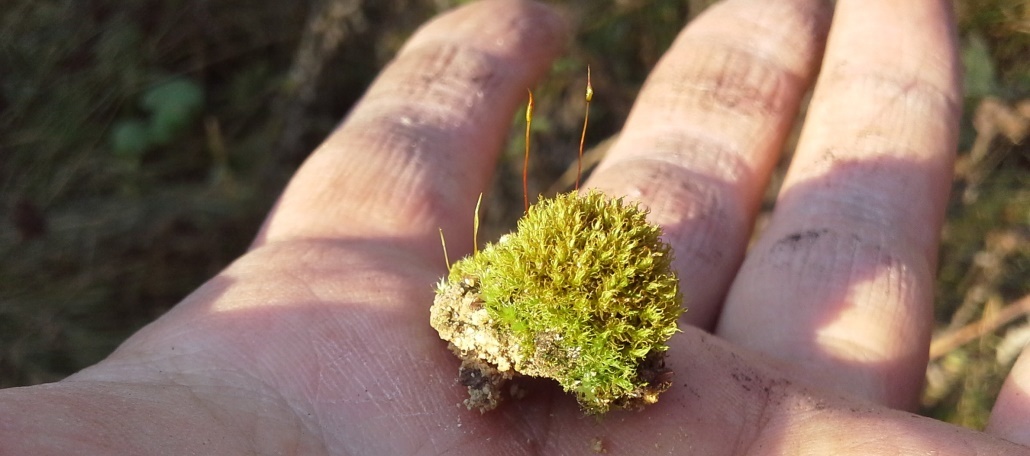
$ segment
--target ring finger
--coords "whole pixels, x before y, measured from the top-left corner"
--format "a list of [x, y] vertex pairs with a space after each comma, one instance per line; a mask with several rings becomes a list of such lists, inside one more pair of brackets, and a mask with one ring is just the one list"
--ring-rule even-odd
[[801, 378], [894, 407], [914, 407], [925, 369], [932, 309], [932, 291], [939, 231], [950, 184], [960, 98], [949, 2], [942, 0], [896, 1], [840, 0], [837, 7], [819, 80], [807, 115], [808, 120], [767, 230], [752, 248], [731, 290], [717, 331], [726, 338], [783, 361]]

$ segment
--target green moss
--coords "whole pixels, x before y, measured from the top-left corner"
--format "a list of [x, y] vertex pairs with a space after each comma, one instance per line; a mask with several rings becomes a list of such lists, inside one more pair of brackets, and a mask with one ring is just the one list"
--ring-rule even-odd
[[[667, 341], [677, 330], [676, 321], [683, 311], [677, 278], [671, 269], [672, 252], [660, 238], [661, 228], [646, 222], [646, 211], [619, 199], [609, 200], [597, 191], [584, 194], [563, 194], [537, 204], [519, 221], [517, 231], [452, 265], [448, 279], [439, 286], [433, 324], [467, 362], [463, 369], [484, 361], [510, 377], [506, 367], [509, 363], [517, 374], [555, 379], [566, 391], [574, 393], [586, 412], [602, 413], [613, 407], [635, 407], [656, 401], [658, 394], [670, 386], [662, 363]], [[471, 318], [466, 311], [479, 314]]]

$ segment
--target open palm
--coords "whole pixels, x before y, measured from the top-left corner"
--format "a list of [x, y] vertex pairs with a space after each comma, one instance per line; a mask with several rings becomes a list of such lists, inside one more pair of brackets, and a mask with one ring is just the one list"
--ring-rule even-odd
[[[59, 383], [0, 391], [0, 454], [579, 454], [601, 449], [612, 454], [1030, 454], [1011, 442], [911, 415], [926, 364], [937, 237], [950, 180], [960, 96], [947, 0], [839, 0], [836, 9], [824, 0], [735, 0], [715, 7], [687, 28], [652, 74], [620, 138], [587, 185], [646, 204], [676, 252], [676, 266], [690, 307], [668, 353], [675, 383], [657, 404], [641, 412], [615, 412], [600, 419], [583, 416], [574, 401], [548, 382], [530, 382], [527, 397], [484, 415], [460, 406], [466, 390], [454, 381], [458, 362], [428, 324], [433, 285], [445, 274], [437, 231], [442, 226], [453, 246], [471, 238], [470, 219], [477, 195], [486, 187], [512, 112], [563, 45], [566, 25], [542, 5], [508, 0], [480, 2], [441, 17], [419, 30], [345, 121], [298, 171], [249, 252], [163, 317], [135, 335], [106, 360]], [[757, 243], [746, 249], [760, 200], [800, 102], [821, 67], [807, 122], [772, 218]], [[1002, 395], [989, 431], [1012, 441], [1030, 443], [1030, 406], [1020, 385], [1030, 383], [1030, 367], [1019, 363]], [[454, 259], [472, 248], [469, 241], [449, 255]]]

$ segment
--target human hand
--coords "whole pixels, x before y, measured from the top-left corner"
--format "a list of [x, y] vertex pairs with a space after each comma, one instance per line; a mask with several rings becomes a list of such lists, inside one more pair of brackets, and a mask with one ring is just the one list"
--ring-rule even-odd
[[[443, 227], [453, 248], [472, 237], [469, 221], [478, 194], [486, 187], [511, 115], [530, 84], [543, 74], [564, 40], [563, 23], [539, 5], [510, 1], [483, 1], [440, 18], [417, 33], [342, 124], [296, 174], [248, 253], [102, 362], [59, 383], [0, 391], [0, 454], [82, 453], [155, 454], [325, 453], [332, 454], [586, 454], [597, 441], [611, 454], [1030, 454], [1000, 437], [1030, 445], [1030, 434], [1022, 424], [1030, 414], [1023, 385], [1030, 381], [1030, 362], [1017, 365], [998, 403], [989, 436], [899, 411], [914, 407], [926, 364], [937, 237], [950, 180], [960, 97], [948, 1], [840, 0], [831, 33], [829, 2], [814, 0], [737, 0], [715, 7], [687, 28], [650, 78], [617, 144], [587, 184], [613, 195], [626, 195], [647, 205], [675, 250], [682, 289], [690, 307], [668, 353], [675, 385], [647, 410], [584, 419], [574, 400], [551, 385], [534, 383], [529, 396], [483, 415], [460, 406], [466, 389], [454, 382], [458, 362], [427, 322], [433, 286], [445, 272], [436, 229]], [[745, 250], [759, 201], [803, 94], [822, 60], [822, 70], [802, 136], [770, 223], [754, 246]]]

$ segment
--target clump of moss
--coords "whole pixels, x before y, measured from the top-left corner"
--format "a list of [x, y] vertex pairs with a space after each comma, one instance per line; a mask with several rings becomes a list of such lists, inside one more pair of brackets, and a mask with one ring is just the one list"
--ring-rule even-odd
[[516, 232], [453, 264], [448, 277], [438, 285], [430, 323], [463, 361], [458, 380], [469, 389], [468, 409], [492, 410], [501, 399], [506, 381], [520, 375], [555, 379], [566, 391], [574, 394], [585, 411], [597, 415], [613, 408], [635, 408], [658, 401], [656, 397], [670, 386], [671, 373], [664, 368], [665, 343], [677, 330], [677, 320], [683, 311], [677, 278], [671, 269], [672, 249], [660, 239], [661, 228], [646, 222], [647, 211], [620, 199], [608, 199], [599, 192], [562, 194], [534, 205], [520, 221]]

